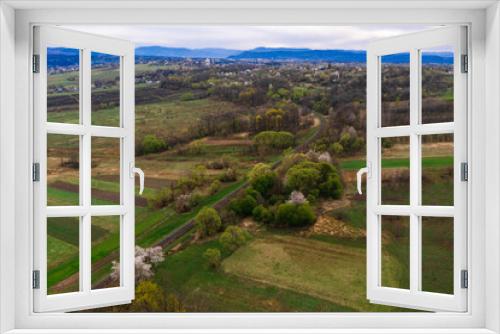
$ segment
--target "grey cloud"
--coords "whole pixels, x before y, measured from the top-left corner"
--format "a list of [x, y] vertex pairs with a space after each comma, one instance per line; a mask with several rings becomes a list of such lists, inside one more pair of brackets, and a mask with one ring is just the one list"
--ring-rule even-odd
[[161, 45], [173, 47], [201, 48], [212, 47], [216, 48], [249, 49], [260, 46], [273, 47], [295, 47], [321, 49], [364, 49], [369, 41], [380, 38], [388, 37], [430, 28], [429, 26], [415, 25], [369, 25], [347, 26], [125, 26], [116, 25], [112, 26], [66, 26], [71, 29], [83, 31], [131, 40], [139, 45]]

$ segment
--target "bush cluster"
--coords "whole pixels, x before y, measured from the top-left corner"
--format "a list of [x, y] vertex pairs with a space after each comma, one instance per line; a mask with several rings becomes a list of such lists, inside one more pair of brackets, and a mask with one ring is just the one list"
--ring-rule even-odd
[[263, 197], [267, 198], [271, 193], [273, 189], [278, 185], [278, 178], [277, 173], [273, 171], [269, 165], [262, 163], [257, 163], [252, 169], [249, 173], [249, 181], [253, 188], [260, 193]]
[[203, 256], [205, 259], [209, 268], [214, 269], [216, 269], [220, 267], [221, 261], [221, 253], [219, 249], [215, 248], [209, 248], [204, 252]]
[[245, 230], [237, 226], [229, 225], [225, 230], [219, 237], [219, 242], [225, 250], [229, 252], [233, 252], [246, 243], [250, 238], [250, 234]]
[[167, 149], [169, 147], [168, 146], [164, 140], [160, 138], [153, 134], [149, 134], [144, 137], [141, 144], [138, 154], [148, 154], [161, 152]]
[[330, 150], [337, 155], [348, 155], [359, 152], [361, 150], [365, 147], [365, 143], [363, 138], [359, 137], [355, 129], [351, 127], [343, 130], [338, 141], [335, 142], [330, 145]]
[[243, 217], [251, 216], [254, 209], [257, 205], [257, 201], [254, 197], [249, 194], [246, 194], [241, 197], [235, 199], [230, 202], [229, 207], [231, 210], [235, 212], [238, 216]]
[[153, 195], [149, 195], [146, 197], [148, 202], [148, 205], [153, 208], [158, 209], [162, 208], [167, 206], [174, 201], [174, 193], [172, 189], [166, 187], [159, 190], [155, 193]]
[[316, 217], [314, 212], [311, 206], [307, 203], [300, 204], [288, 203], [284, 203], [279, 205], [276, 213], [276, 225], [281, 226], [300, 227], [307, 226], [312, 224], [316, 221]]
[[305, 154], [299, 154], [287, 155], [276, 172], [268, 164], [256, 164], [247, 176], [251, 187], [231, 201], [229, 209], [241, 217], [252, 216], [255, 221], [276, 226], [302, 227], [314, 223], [316, 216], [312, 205], [318, 198], [327, 198], [340, 199], [343, 193], [343, 185], [340, 174], [336, 167], [332, 164], [330, 155], [325, 153]]
[[222, 226], [222, 222], [220, 217], [218, 213], [214, 208], [208, 207], [204, 207], [200, 211], [195, 218], [196, 227], [200, 237], [204, 237], [213, 235], [217, 233]]
[[259, 205], [254, 208], [252, 212], [252, 216], [255, 221], [267, 224], [271, 224], [274, 220], [274, 213], [263, 205]]
[[228, 168], [219, 176], [219, 180], [222, 182], [233, 182], [237, 180], [238, 176], [238, 175], [235, 169], [232, 168]]
[[[189, 211], [198, 204], [201, 198], [205, 192], [201, 193], [200, 188], [209, 185], [207, 191], [211, 195], [219, 191], [221, 187], [220, 181], [209, 177], [206, 168], [202, 165], [198, 165], [189, 171], [188, 175], [182, 177], [172, 186], [163, 188], [147, 196], [148, 204], [150, 207], [159, 209], [167, 206], [173, 203], [177, 212], [185, 212]], [[209, 183], [212, 179], [213, 180], [210, 184]]]
[[257, 134], [254, 138], [254, 144], [258, 151], [261, 152], [277, 151], [285, 149], [293, 146], [295, 142], [295, 138], [293, 134], [289, 132], [283, 131], [264, 131]]
[[308, 197], [310, 195], [316, 198], [319, 197], [339, 199], [343, 192], [343, 186], [340, 175], [335, 166], [325, 162], [321, 162], [303, 161], [293, 166], [286, 172], [285, 179], [285, 188], [289, 191], [298, 190]]
[[181, 213], [187, 212], [199, 204], [200, 201], [202, 196], [199, 193], [195, 192], [194, 193], [182, 194], [176, 197], [175, 202], [175, 208], [176, 212]]

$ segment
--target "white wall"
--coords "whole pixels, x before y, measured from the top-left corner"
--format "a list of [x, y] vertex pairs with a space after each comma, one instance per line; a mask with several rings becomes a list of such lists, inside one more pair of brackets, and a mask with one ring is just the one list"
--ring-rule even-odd
[[7, 228], [7, 224], [14, 222], [13, 206], [14, 208], [14, 139], [14, 105], [12, 97], [14, 96], [14, 86], [10, 79], [14, 74], [14, 36], [14, 24], [15, 16], [12, 8], [0, 2], [0, 67], [2, 71], [0, 78], [0, 154], [2, 158], [0, 162], [0, 252], [1, 256], [0, 271], [2, 278], [0, 286], [0, 293], [2, 297], [0, 301], [0, 308], [8, 312], [1, 312], [0, 325], [0, 334], [14, 327], [14, 251], [14, 237], [12, 228]]
[[500, 229], [499, 225], [500, 211], [500, 130], [500, 10], [499, 4], [495, 4], [487, 9], [486, 32], [486, 57], [485, 61], [486, 73], [486, 120], [486, 159], [485, 174], [487, 178], [485, 190], [486, 205], [485, 214], [486, 222], [489, 226], [486, 236], [486, 251], [488, 255], [486, 265], [486, 286], [495, 287], [486, 292], [486, 326], [496, 332], [500, 331], [499, 315], [500, 311], [500, 275], [499, 270], [500, 256]]

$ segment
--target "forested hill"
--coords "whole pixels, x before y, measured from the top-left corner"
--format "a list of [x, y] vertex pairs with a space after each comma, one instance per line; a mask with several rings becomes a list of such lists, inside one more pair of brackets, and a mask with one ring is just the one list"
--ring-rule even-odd
[[[302, 48], [269, 48], [261, 47], [245, 51], [217, 48], [191, 49], [183, 48], [173, 48], [161, 46], [136, 47], [136, 57], [143, 59], [188, 58], [211, 58], [226, 59], [229, 61], [252, 61], [261, 60], [278, 61], [315, 62], [324, 61], [334, 63], [355, 63], [364, 64], [366, 61], [366, 51], [360, 50], [317, 50]], [[74, 49], [62, 48], [50, 48], [48, 51], [48, 67], [59, 67], [74, 66], [78, 64], [79, 58], [78, 51]], [[437, 64], [453, 64], [453, 54], [450, 52], [427, 52], [423, 54], [423, 62]], [[92, 60], [93, 64], [103, 64], [116, 62], [117, 58], [113, 56], [97, 53], [92, 53]], [[390, 63], [407, 63], [409, 60], [409, 54], [394, 54], [396, 55], [385, 56], [384, 61]]]
[[254, 59], [268, 59], [277, 61], [280, 60], [313, 61], [325, 61], [341, 63], [366, 63], [366, 51], [350, 50], [323, 50], [301, 49], [279, 48], [267, 48], [261, 47], [252, 50], [244, 51], [238, 54], [228, 57], [231, 59], [247, 60]]
[[[228, 57], [231, 59], [247, 60], [256, 59], [267, 59], [277, 61], [326, 61], [334, 63], [366, 63], [366, 51], [362, 50], [324, 50], [302, 49], [278, 48], [267, 48], [261, 47], [252, 50], [244, 51], [238, 54]], [[423, 63], [448, 64], [453, 64], [453, 53], [449, 52], [423, 52]], [[409, 63], [409, 53], [401, 53], [392, 55], [384, 56], [382, 61], [390, 63]]]

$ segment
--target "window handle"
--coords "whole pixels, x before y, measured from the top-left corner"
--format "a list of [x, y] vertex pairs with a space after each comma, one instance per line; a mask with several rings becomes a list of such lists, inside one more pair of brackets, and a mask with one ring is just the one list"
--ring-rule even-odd
[[139, 194], [142, 195], [144, 188], [144, 180], [145, 176], [143, 171], [142, 170], [142, 169], [135, 167], [133, 163], [130, 163], [130, 177], [133, 178], [135, 177], [135, 174], [138, 174], [139, 176], [140, 185]]
[[365, 174], [366, 174], [368, 179], [369, 178], [371, 177], [371, 163], [367, 162], [367, 166], [358, 170], [357, 175], [357, 189], [359, 194], [362, 194], [362, 175]]

